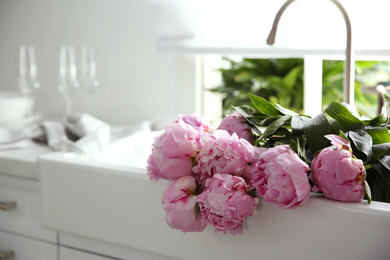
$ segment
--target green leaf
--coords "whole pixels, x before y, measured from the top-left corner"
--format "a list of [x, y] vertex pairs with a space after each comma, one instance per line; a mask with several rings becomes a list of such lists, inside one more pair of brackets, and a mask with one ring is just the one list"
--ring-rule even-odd
[[200, 210], [199, 204], [197, 201], [195, 204], [194, 210], [195, 218], [197, 221], [198, 217]]
[[234, 79], [235, 79], [235, 81], [239, 83], [246, 82], [250, 81], [253, 77], [253, 75], [247, 71], [243, 71], [243, 72], [237, 74]]
[[365, 183], [365, 191], [368, 205], [370, 205], [372, 201], [371, 191], [370, 187], [367, 182], [366, 180]]
[[251, 113], [253, 109], [249, 107], [234, 107], [233, 105], [233, 108], [243, 116], [245, 117], [248, 123], [248, 124], [254, 132], [260, 135], [262, 135], [262, 133], [261, 129], [257, 126], [258, 122], [251, 116]]
[[277, 109], [283, 113], [284, 115], [295, 116], [299, 116], [299, 114], [293, 111], [283, 107], [281, 105], [277, 104], [276, 105]]
[[390, 185], [390, 155], [386, 154], [379, 158], [378, 161], [384, 168], [382, 168], [379, 170], [377, 169], [382, 178]]
[[303, 130], [306, 137], [306, 142], [308, 145], [313, 155], [318, 151], [328, 146], [329, 145], [329, 141], [324, 137], [325, 135], [330, 134], [330, 126], [328, 121], [326, 117], [323, 113], [320, 113], [319, 115], [312, 119], [307, 122], [304, 126]]
[[303, 133], [303, 129], [305, 124], [310, 120], [310, 118], [305, 116], [293, 116], [291, 120], [291, 125], [293, 132], [293, 134], [299, 134]]
[[279, 129], [268, 138], [268, 142], [272, 145], [272, 143], [276, 143], [277, 145], [284, 144], [290, 144], [291, 140], [291, 135], [290, 131], [286, 128], [284, 127], [280, 127]]
[[373, 126], [379, 126], [383, 123], [387, 122], [387, 118], [382, 114], [378, 115], [370, 120], [365, 120], [362, 122], [366, 125]]
[[363, 130], [365, 126], [364, 125], [360, 120], [353, 115], [351, 113], [347, 108], [340, 104], [336, 102], [331, 102], [325, 110], [324, 113], [328, 114], [328, 115], [336, 120], [341, 127], [344, 132], [360, 130]]
[[349, 140], [348, 137], [344, 134], [345, 133], [340, 130], [339, 132], [339, 136], [345, 139], [345, 140]]
[[250, 94], [249, 95], [249, 96], [254, 106], [262, 113], [266, 115], [273, 116], [278, 116], [283, 115], [283, 113], [277, 109], [274, 105], [263, 98]]
[[373, 160], [378, 160], [381, 156], [389, 151], [390, 151], [390, 142], [386, 143], [378, 144], [372, 146], [373, 156]]
[[368, 134], [371, 136], [373, 143], [374, 144], [378, 144], [390, 142], [390, 138], [389, 131], [386, 127], [367, 127], [366, 129]]
[[342, 128], [340, 124], [334, 119], [330, 117], [328, 119], [330, 125], [331, 133], [338, 135], [340, 132]]
[[259, 123], [260, 126], [268, 126], [270, 125], [280, 118], [280, 116], [278, 117], [267, 117], [261, 120]]
[[239, 106], [232, 106], [235, 110], [239, 112], [240, 114], [246, 118], [252, 117], [253, 111], [253, 109], [249, 107], [245, 106], [237, 107]]
[[293, 139], [292, 141], [291, 139], [290, 146], [297, 154], [298, 152], [298, 146], [297, 141], [296, 143]]
[[348, 134], [352, 142], [358, 151], [359, 151], [364, 154], [366, 158], [364, 161], [369, 161], [373, 156], [372, 148], [372, 144], [373, 144], [371, 136], [367, 133], [364, 131], [361, 130], [357, 131], [352, 131], [348, 132]]
[[374, 166], [373, 170], [368, 170], [367, 173], [366, 180], [370, 187], [372, 200], [377, 201], [387, 202], [390, 203], [390, 186], [382, 177], [379, 173], [383, 167], [379, 162], [372, 163], [373, 167]]
[[291, 119], [291, 116], [282, 116], [267, 127], [261, 136], [260, 139], [266, 138], [272, 135], [273, 134], [282, 126], [289, 120]]
[[292, 139], [290, 145], [295, 152], [296, 152], [299, 157], [305, 161], [307, 161], [305, 151], [305, 139], [302, 140], [304, 141], [300, 141], [297, 137], [296, 141]]
[[302, 66], [298, 66], [294, 68], [283, 78], [284, 85], [288, 87], [287, 88], [291, 89], [295, 86], [298, 79], [302, 74]]

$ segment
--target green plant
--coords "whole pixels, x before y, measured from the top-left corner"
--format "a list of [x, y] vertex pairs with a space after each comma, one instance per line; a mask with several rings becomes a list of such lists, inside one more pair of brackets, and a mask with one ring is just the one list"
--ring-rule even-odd
[[223, 103], [223, 110], [225, 114], [229, 114], [232, 110], [232, 106], [251, 105], [248, 93], [263, 97], [273, 102], [292, 109], [296, 111], [302, 110], [303, 106], [303, 59], [249, 59], [245, 58], [238, 62], [227, 58], [223, 59], [229, 63], [229, 68], [226, 69], [222, 68], [218, 70], [222, 73], [223, 85], [210, 90], [224, 94]]
[[[380, 82], [385, 82], [390, 80], [390, 63], [383, 61], [355, 61], [355, 104], [360, 114], [369, 117], [376, 115], [377, 111], [378, 97], [376, 93], [367, 93], [367, 88], [374, 87]], [[332, 101], [342, 102], [343, 93], [344, 61], [323, 60], [323, 92], [322, 103], [324, 108]]]
[[[244, 58], [238, 62], [228, 58], [223, 58], [228, 64], [228, 68], [222, 68], [218, 70], [222, 73], [223, 84], [210, 90], [212, 91], [224, 94], [223, 101], [223, 113], [228, 114], [232, 112], [232, 106], [252, 105], [247, 93], [262, 97], [274, 104], [275, 103], [299, 113], [303, 111], [303, 59], [252, 59]], [[379, 82], [390, 81], [390, 66], [389, 62], [376, 61], [357, 61], [355, 65], [355, 103], [360, 114], [370, 117], [376, 115], [377, 105], [377, 94], [365, 93], [363, 90], [368, 86], [374, 86]], [[343, 87], [344, 65], [343, 61], [337, 61], [323, 60], [323, 96], [322, 103], [324, 107], [328, 104], [333, 101], [341, 102], [343, 95]]]

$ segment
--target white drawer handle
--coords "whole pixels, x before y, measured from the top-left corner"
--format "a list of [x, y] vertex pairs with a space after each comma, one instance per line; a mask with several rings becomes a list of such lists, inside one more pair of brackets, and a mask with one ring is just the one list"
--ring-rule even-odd
[[[0, 210], [7, 211], [15, 208], [16, 206], [16, 202], [12, 201], [8, 202], [0, 202]], [[0, 260], [2, 259], [1, 257]]]
[[12, 258], [14, 256], [14, 252], [12, 251], [0, 251], [0, 260], [4, 260]]

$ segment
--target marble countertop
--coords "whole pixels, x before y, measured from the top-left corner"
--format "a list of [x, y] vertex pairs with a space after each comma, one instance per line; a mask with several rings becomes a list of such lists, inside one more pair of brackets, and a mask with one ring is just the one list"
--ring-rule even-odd
[[35, 143], [30, 146], [26, 148], [3, 150], [0, 151], [0, 174], [5, 175], [24, 178], [39, 180], [39, 177], [37, 159], [42, 154], [53, 152], [47, 146]]

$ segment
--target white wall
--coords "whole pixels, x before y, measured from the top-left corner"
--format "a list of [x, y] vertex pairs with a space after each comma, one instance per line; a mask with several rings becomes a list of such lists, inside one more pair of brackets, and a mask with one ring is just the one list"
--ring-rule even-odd
[[[94, 116], [110, 122], [119, 123], [134, 122], [157, 116], [182, 112], [186, 113], [192, 111], [181, 111], [177, 101], [178, 90], [177, 77], [177, 60], [173, 55], [156, 53], [155, 48], [155, 31], [151, 9], [147, 0], [0, 0], [0, 90], [18, 90], [16, 79], [16, 61], [18, 46], [22, 44], [32, 44], [36, 47], [39, 78], [42, 87], [37, 93], [36, 111], [49, 115], [63, 115], [65, 111], [65, 103], [57, 88], [57, 57], [60, 46], [64, 44], [72, 44], [78, 48], [84, 44], [95, 46], [98, 78], [101, 83], [100, 87], [93, 95], [90, 102], [90, 111]], [[85, 107], [85, 93], [79, 90], [75, 98], [75, 107], [77, 111], [83, 112]]]

